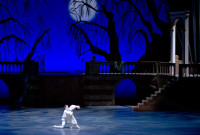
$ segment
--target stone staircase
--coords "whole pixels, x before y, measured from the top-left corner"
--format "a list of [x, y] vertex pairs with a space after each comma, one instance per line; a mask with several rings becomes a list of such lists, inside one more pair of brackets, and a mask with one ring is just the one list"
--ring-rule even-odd
[[166, 85], [163, 85], [163, 87], [156, 91], [148, 97], [145, 97], [147, 98], [141, 101], [141, 102], [136, 105], [138, 106], [134, 106], [131, 108], [135, 111], [141, 111], [150, 110], [148, 111], [153, 110], [157, 110], [157, 107], [153, 104], [151, 103], [155, 100], [163, 93], [168, 89], [173, 86], [173, 85], [177, 80], [172, 79], [171, 81], [170, 79], [169, 83], [168, 81]]

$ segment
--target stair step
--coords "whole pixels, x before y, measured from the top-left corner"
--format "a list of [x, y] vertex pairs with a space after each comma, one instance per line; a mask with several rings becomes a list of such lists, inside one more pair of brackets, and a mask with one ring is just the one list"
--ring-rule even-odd
[[156, 92], [154, 94], [156, 95], [162, 92], [156, 91], [154, 91]]
[[146, 100], [151, 100], [152, 98], [151, 97], [147, 97]]
[[139, 111], [139, 107], [138, 106], [134, 106], [132, 107], [133, 111]]
[[146, 100], [142, 100], [142, 103], [146, 102]]
[[150, 103], [153, 99], [154, 98], [148, 97], [148, 103]]
[[163, 85], [163, 89], [164, 88], [168, 85]]
[[162, 94], [160, 93], [158, 93], [157, 92], [156, 97], [158, 97]]
[[161, 93], [164, 89], [163, 88], [159, 88], [159, 92]]
[[148, 104], [148, 100], [144, 100], [142, 101], [143, 105], [147, 105]]
[[140, 107], [144, 105], [143, 103], [138, 103], [138, 107]]
[[158, 91], [156, 91], [148, 97], [146, 97], [146, 99], [141, 101], [141, 103], [138, 103], [137, 106], [134, 106], [132, 107], [133, 111], [148, 110], [155, 110], [156, 108], [156, 106], [153, 106], [149, 104], [158, 97], [166, 90], [172, 87], [173, 87], [174, 83], [175, 82], [178, 80], [173, 80], [173, 79], [169, 82], [167, 82], [167, 85], [163, 85], [163, 86], [161, 89], [160, 87]]

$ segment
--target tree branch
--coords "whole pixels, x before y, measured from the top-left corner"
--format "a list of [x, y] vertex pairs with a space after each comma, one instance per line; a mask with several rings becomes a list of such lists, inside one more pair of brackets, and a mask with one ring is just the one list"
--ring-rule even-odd
[[12, 38], [17, 40], [25, 44], [26, 45], [28, 44], [22, 39], [13, 34], [3, 37], [0, 41], [0, 45], [1, 44], [6, 40], [8, 40]]
[[34, 44], [32, 48], [30, 53], [28, 55], [25, 60], [28, 61], [30, 61], [32, 57], [33, 56], [38, 44], [39, 44], [39, 43], [43, 38], [45, 35], [46, 34], [47, 34], [50, 29], [51, 28], [48, 29], [42, 33], [42, 35], [36, 39]]
[[10, 21], [14, 21], [15, 22], [21, 27], [23, 26], [19, 23], [20, 22], [12, 17], [6, 19], [0, 20], [0, 24], [6, 23]]
[[122, 2], [127, 2], [132, 5], [134, 9], [135, 9], [142, 22], [148, 29], [152, 36], [154, 34], [151, 22], [145, 20], [143, 16], [137, 6], [130, 0], [119, 0], [118, 3], [118, 4]]
[[162, 2], [158, 9], [157, 8], [155, 2], [151, 0], [146, 0], [146, 2], [151, 13], [154, 20], [154, 21], [160, 30], [161, 30], [162, 34], [164, 34], [166, 32], [165, 29], [167, 25], [168, 24], [163, 21], [161, 19], [160, 21], [159, 14], [160, 9], [164, 3], [164, 1]]
[[162, 7], [165, 2], [164, 0], [163, 0], [158, 8], [158, 11], [159, 13]]
[[125, 18], [129, 13], [133, 12], [137, 12], [134, 10], [130, 10], [126, 12], [119, 18], [118, 22], [119, 24], [119, 20], [120, 22], [123, 18], [124, 20], [124, 16]]
[[93, 25], [105, 30], [107, 30], [107, 27], [103, 26], [93, 22], [82, 21], [78, 21], [74, 24], [80, 23], [84, 23], [89, 25]]
[[72, 27], [76, 28], [83, 36], [86, 42], [86, 44], [88, 44], [90, 48], [90, 50], [92, 53], [100, 55], [106, 57], [108, 56], [107, 52], [102, 50], [97, 47], [94, 46], [91, 42], [85, 31], [80, 27], [75, 24], [71, 23], [73, 24], [69, 24], [71, 25], [70, 28], [69, 32], [71, 32]]
[[13, 16], [11, 14], [7, 7], [3, 5], [0, 3], [0, 6], [6, 9], [8, 13], [10, 16], [11, 17]]
[[136, 31], [133, 36], [132, 39], [137, 35], [135, 34], [141, 33], [145, 39], [146, 43], [146, 45], [150, 45], [150, 43], [148, 39], [147, 33], [142, 29], [140, 29]]
[[[73, 0], [70, 4], [71, 6], [71, 4], [80, 3], [84, 5], [82, 6], [87, 6], [87, 7], [92, 9], [93, 10], [97, 12], [104, 12], [102, 10], [98, 10], [94, 7], [87, 3], [82, 1]], [[79, 5], [76, 9], [75, 7], [75, 11], [78, 7], [79, 9]]]
[[10, 17], [6, 19], [1, 20], [0, 23], [0, 24], [7, 23], [9, 21], [14, 21], [15, 22], [23, 29], [22, 25], [19, 21], [12, 17], [12, 16], [8, 8], [0, 3], [0, 7], [2, 7], [6, 9]]
[[84, 52], [80, 53], [78, 57], [80, 58], [81, 56], [82, 55], [92, 50], [90, 50], [89, 48], [89, 50]]

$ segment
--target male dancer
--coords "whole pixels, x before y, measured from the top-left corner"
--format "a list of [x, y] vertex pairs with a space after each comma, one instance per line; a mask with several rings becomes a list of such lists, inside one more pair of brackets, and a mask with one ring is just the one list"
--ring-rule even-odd
[[54, 125], [53, 127], [58, 128], [64, 128], [65, 124], [65, 121], [70, 124], [70, 128], [72, 129], [73, 128], [73, 124], [76, 125], [77, 128], [80, 128], [78, 125], [76, 120], [73, 114], [73, 110], [76, 109], [80, 109], [80, 106], [76, 105], [71, 105], [69, 108], [68, 105], [65, 105], [65, 109], [63, 113], [62, 117], [61, 121], [62, 119], [62, 124], [63, 125], [59, 126]]

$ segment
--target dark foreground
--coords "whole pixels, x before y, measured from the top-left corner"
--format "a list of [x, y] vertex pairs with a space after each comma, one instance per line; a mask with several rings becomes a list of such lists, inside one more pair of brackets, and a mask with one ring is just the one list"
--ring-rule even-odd
[[200, 135], [200, 112], [185, 112], [165, 111], [161, 112], [155, 111], [143, 111], [133, 112], [131, 107], [125, 106], [103, 106], [99, 107], [98, 106], [94, 107], [89, 107], [81, 108], [81, 110], [75, 110], [74, 113], [75, 117], [79, 123], [80, 129], [70, 129], [67, 124], [64, 129], [56, 129], [51, 127], [54, 125], [61, 125], [61, 117], [63, 112], [63, 108], [26, 108], [19, 110], [10, 110], [5, 107], [1, 107], [0, 112], [0, 134], [5, 135], [3, 134], [35, 135], [79, 135], [77, 134], [84, 135], [122, 135], [126, 134], [141, 135]]

